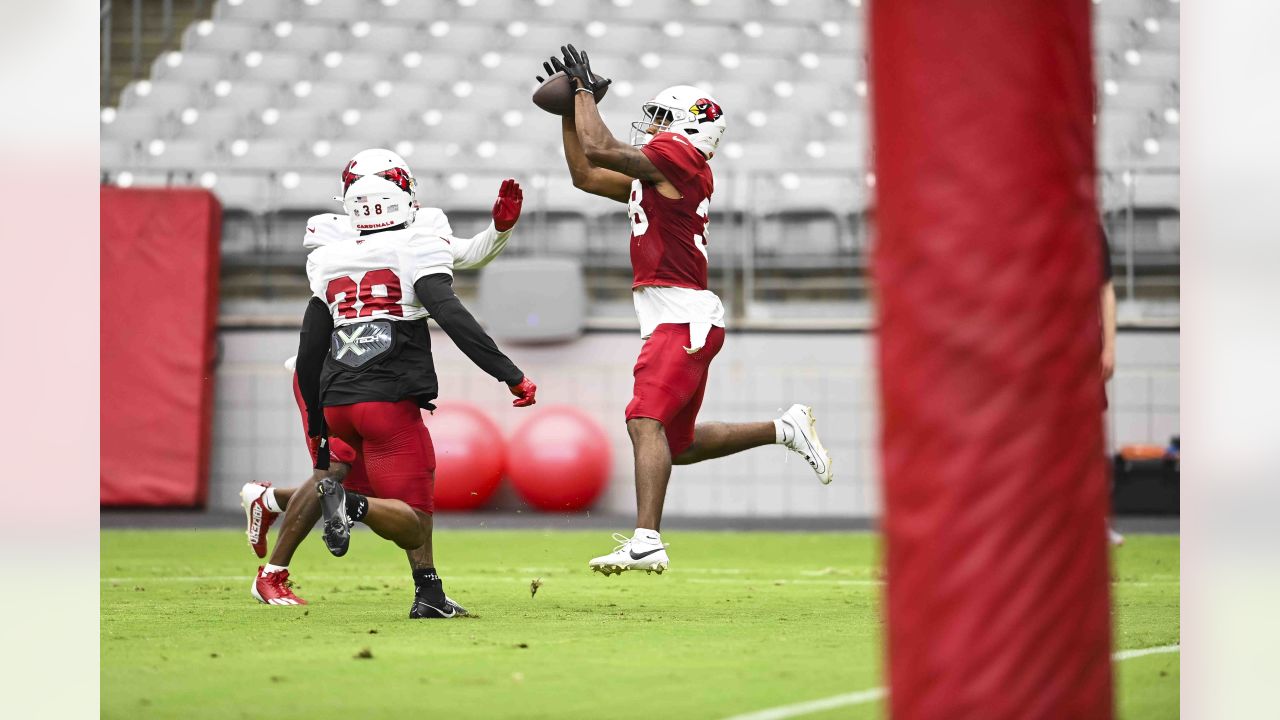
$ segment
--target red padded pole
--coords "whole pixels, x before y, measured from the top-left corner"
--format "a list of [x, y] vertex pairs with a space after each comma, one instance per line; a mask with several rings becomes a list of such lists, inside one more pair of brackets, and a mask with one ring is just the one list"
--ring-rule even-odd
[[1099, 312], [1100, 260], [1097, 240], [1089, 0], [984, 1], [978, 0], [879, 0], [871, 5], [871, 64], [878, 228], [873, 271], [877, 291], [887, 574], [888, 661], [892, 717], [900, 719], [1110, 718], [1112, 713], [1108, 571], [1105, 522], [1108, 504], [1103, 455]]

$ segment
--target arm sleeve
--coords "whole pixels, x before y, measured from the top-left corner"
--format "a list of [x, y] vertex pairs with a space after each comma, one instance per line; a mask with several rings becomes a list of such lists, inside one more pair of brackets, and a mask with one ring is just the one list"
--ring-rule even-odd
[[1108, 239], [1103, 225], [1099, 224], [1098, 229], [1099, 240], [1101, 247], [1102, 279], [1102, 284], [1105, 284], [1113, 279], [1113, 269]]
[[683, 192], [692, 184], [705, 161], [700, 152], [680, 136], [665, 132], [657, 135], [647, 144], [641, 148], [641, 152], [648, 158], [667, 180]]
[[307, 412], [308, 435], [313, 438], [327, 435], [320, 395], [320, 376], [333, 327], [332, 317], [325, 303], [317, 297], [312, 297], [304, 315], [296, 362], [296, 370], [299, 387]]
[[472, 362], [496, 379], [509, 385], [518, 384], [525, 375], [497, 346], [453, 292], [451, 275], [433, 273], [415, 281], [414, 289], [420, 301], [445, 332]]
[[448, 237], [454, 260], [454, 268], [475, 269], [483, 267], [503, 252], [514, 228], [500, 233], [491, 221], [485, 230], [471, 238]]

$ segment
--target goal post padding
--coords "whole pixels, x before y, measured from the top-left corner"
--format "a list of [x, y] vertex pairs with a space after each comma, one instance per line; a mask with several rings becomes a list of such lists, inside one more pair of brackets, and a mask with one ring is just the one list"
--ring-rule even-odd
[[1095, 190], [1094, 107], [1089, 0], [1002, 2], [892, 0], [870, 5], [870, 36], [877, 235], [873, 271], [878, 307], [887, 583], [888, 659], [891, 714], [897, 719], [1111, 718], [1110, 633], [1099, 316], [1100, 263]]
[[210, 458], [221, 220], [221, 206], [210, 192], [198, 189], [146, 189], [101, 188], [100, 232], [101, 240], [101, 458], [100, 503], [105, 506], [149, 506], [194, 507], [205, 505]]

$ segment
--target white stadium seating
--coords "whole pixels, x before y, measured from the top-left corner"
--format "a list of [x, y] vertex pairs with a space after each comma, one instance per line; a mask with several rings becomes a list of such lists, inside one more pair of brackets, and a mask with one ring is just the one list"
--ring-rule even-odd
[[[181, 33], [181, 50], [160, 53], [146, 78], [132, 83], [103, 115], [101, 161], [105, 178], [130, 170], [134, 186], [150, 177], [185, 183], [207, 171], [218, 173], [213, 188], [234, 208], [259, 212], [327, 202], [331, 189], [313, 200], [305, 197], [360, 147], [378, 143], [412, 150], [411, 163], [447, 197], [479, 209], [491, 202], [490, 176], [542, 177], [544, 184], [528, 197], [544, 199], [548, 213], [575, 212], [559, 148], [559, 122], [527, 101], [544, 59], [566, 41], [590, 51], [594, 70], [616, 81], [601, 109], [611, 130], [625, 138], [644, 101], [664, 85], [704, 83], [727, 111], [729, 129], [716, 161], [719, 178], [749, 178], [775, 190], [776, 208], [806, 212], [835, 205], [832, 188], [860, 188], [846, 214], [864, 205], [869, 134], [863, 0], [408, 0], [216, 0], [211, 19], [194, 22]], [[1163, 4], [1156, 20], [1148, 0], [1107, 0], [1094, 6], [1099, 105], [1099, 167], [1177, 169], [1179, 87], [1177, 6]], [[1152, 207], [1177, 207], [1176, 173], [1138, 183], [1137, 202]], [[748, 193], [727, 190], [722, 207], [740, 207]], [[284, 189], [279, 174], [300, 172], [298, 185]], [[781, 186], [782, 177], [801, 177], [798, 191]]]

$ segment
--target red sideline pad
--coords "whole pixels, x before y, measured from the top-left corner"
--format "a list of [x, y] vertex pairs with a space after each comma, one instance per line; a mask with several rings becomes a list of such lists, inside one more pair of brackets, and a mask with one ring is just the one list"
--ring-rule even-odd
[[126, 189], [103, 186], [101, 192], [101, 466], [100, 503], [104, 506], [202, 506], [206, 500], [211, 434], [221, 206], [208, 191], [192, 189]]

